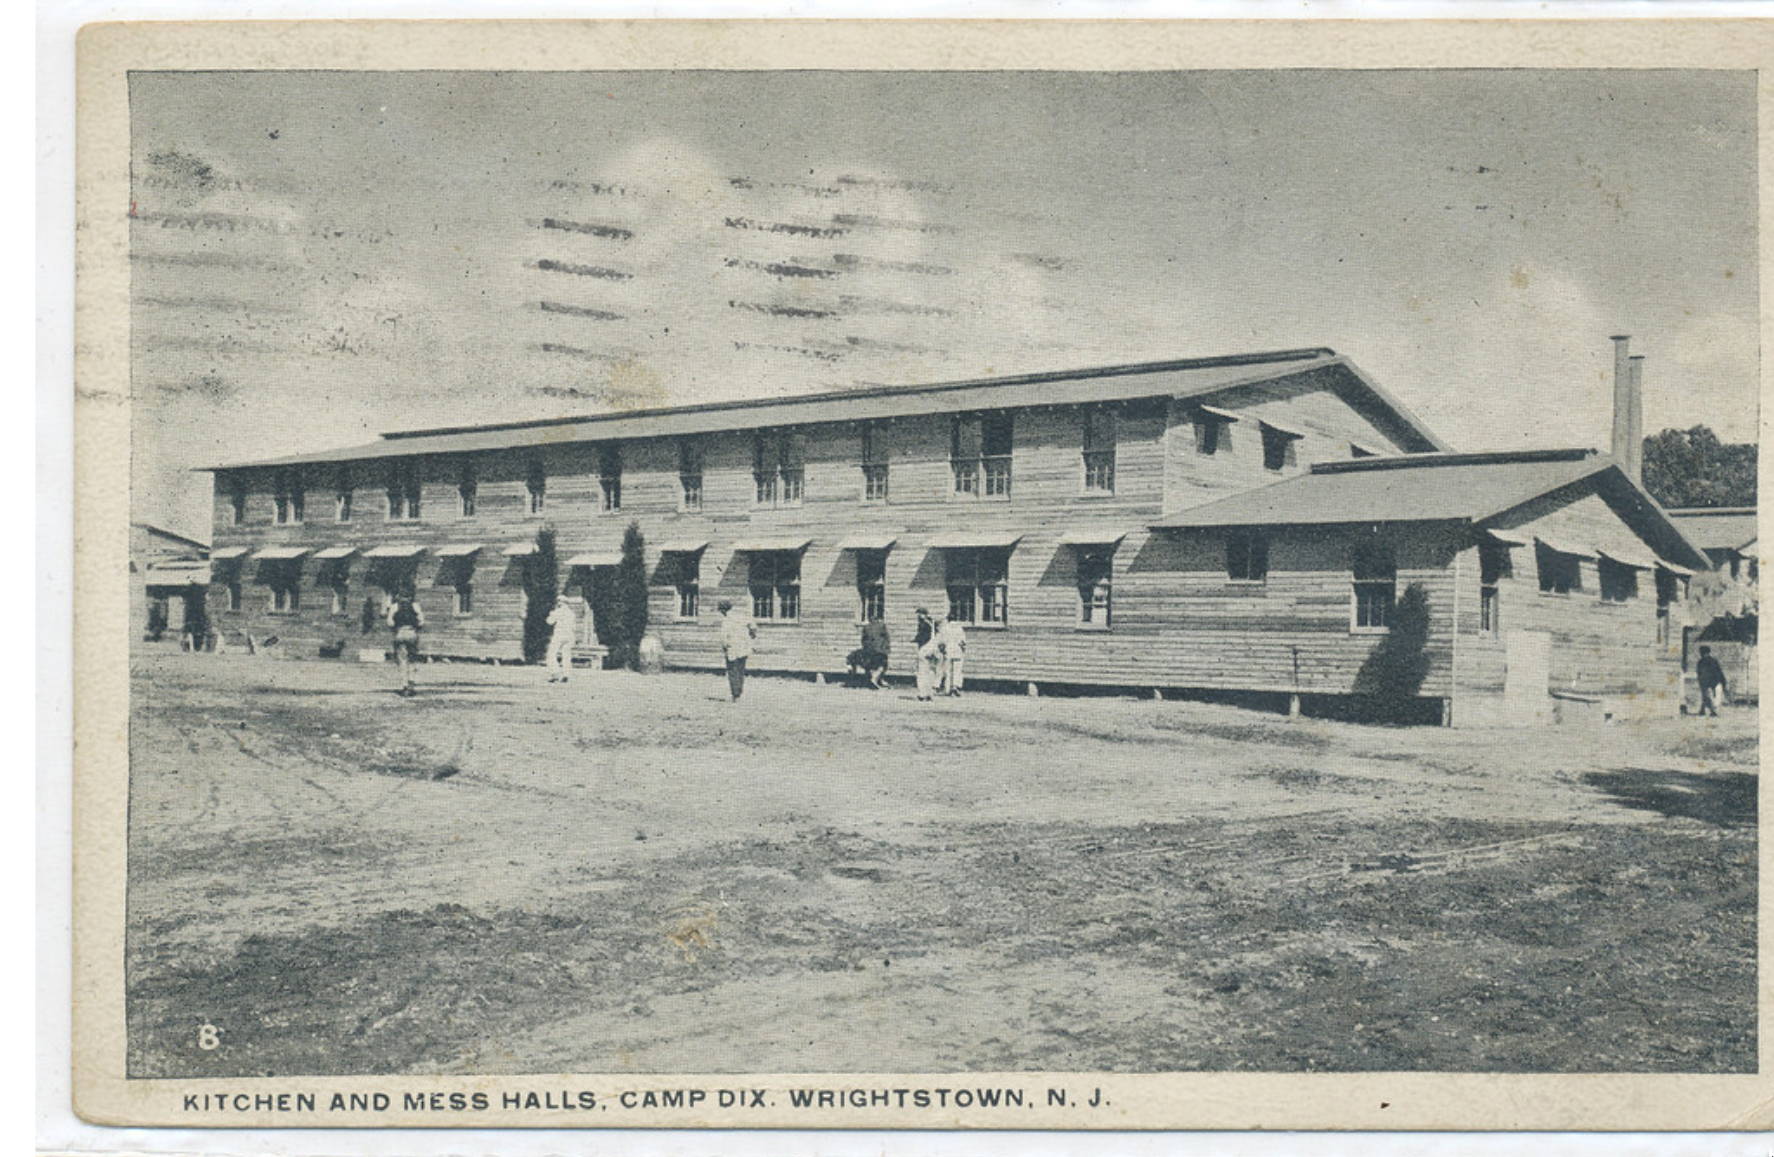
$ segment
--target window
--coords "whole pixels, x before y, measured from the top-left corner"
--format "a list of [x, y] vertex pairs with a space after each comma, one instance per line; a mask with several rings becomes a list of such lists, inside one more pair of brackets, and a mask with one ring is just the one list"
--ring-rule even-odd
[[1108, 629], [1111, 625], [1111, 594], [1113, 549], [1109, 547], [1090, 547], [1077, 550], [1077, 578], [1079, 594], [1078, 626], [1094, 629]]
[[1115, 451], [1116, 437], [1114, 412], [1105, 408], [1085, 409], [1083, 440], [1084, 492], [1088, 494], [1113, 494], [1115, 486]]
[[458, 516], [462, 518], [475, 517], [477, 512], [478, 484], [475, 466], [471, 463], [464, 463], [461, 467], [457, 484]]
[[1542, 593], [1565, 594], [1580, 592], [1582, 588], [1581, 557], [1556, 550], [1543, 542], [1536, 542], [1536, 560], [1539, 588]]
[[856, 551], [856, 570], [859, 617], [860, 621], [867, 622], [877, 618], [885, 620], [885, 577], [887, 550], [868, 549]]
[[759, 507], [797, 507], [802, 504], [804, 484], [804, 446], [802, 436], [793, 432], [761, 431], [754, 438], [754, 457], [755, 502]]
[[245, 484], [235, 479], [231, 484], [228, 498], [229, 502], [229, 517], [230, 525], [242, 525], [245, 520], [246, 502], [247, 498]]
[[677, 617], [681, 620], [692, 620], [697, 618], [699, 613], [699, 584], [700, 554], [683, 553], [674, 556], [676, 560], [675, 587], [677, 598]]
[[270, 610], [274, 613], [292, 613], [300, 609], [300, 598], [299, 570], [292, 568], [279, 568], [270, 580], [271, 592]]
[[546, 476], [543, 466], [539, 463], [533, 463], [530, 467], [526, 481], [526, 512], [533, 516], [543, 514], [546, 495]]
[[1235, 532], [1228, 537], [1226, 565], [1228, 577], [1230, 581], [1259, 583], [1266, 582], [1269, 550], [1267, 536], [1257, 532]]
[[1638, 573], [1636, 568], [1604, 556], [1598, 560], [1598, 581], [1600, 597], [1604, 602], [1626, 602], [1638, 597]]
[[342, 567], [333, 572], [330, 582], [331, 601], [330, 612], [335, 617], [349, 615], [349, 591], [348, 580]]
[[1507, 547], [1498, 543], [1481, 543], [1479, 548], [1480, 568], [1480, 632], [1494, 636], [1500, 634], [1500, 580], [1511, 573], [1510, 555]]
[[749, 555], [748, 579], [753, 605], [753, 618], [762, 621], [794, 622], [798, 621], [801, 559], [799, 551], [758, 551]]
[[353, 491], [350, 478], [342, 474], [336, 484], [335, 497], [335, 521], [339, 523], [346, 523], [352, 521], [353, 503]]
[[226, 609], [231, 612], [237, 612], [241, 610], [242, 598], [242, 587], [238, 577], [230, 579], [226, 585]]
[[976, 498], [1009, 498], [1011, 491], [1013, 431], [1012, 414], [999, 412], [980, 415], [957, 415], [952, 424], [951, 462], [955, 495]]
[[687, 512], [701, 511], [702, 504], [703, 449], [700, 443], [692, 439], [685, 439], [679, 442], [679, 470], [682, 501], [681, 509]]
[[1197, 452], [1205, 456], [1215, 455], [1221, 447], [1226, 419], [1211, 414], [1199, 413], [1194, 420]]
[[387, 516], [390, 521], [417, 521], [420, 517], [420, 506], [421, 492], [416, 466], [410, 462], [392, 464], [387, 489]]
[[1294, 443], [1302, 436], [1297, 433], [1276, 427], [1264, 421], [1260, 426], [1263, 449], [1263, 463], [1266, 470], [1279, 471], [1295, 462]]
[[467, 579], [462, 579], [457, 581], [453, 587], [453, 600], [452, 609], [455, 617], [467, 617], [473, 614], [473, 586], [471, 581]]
[[279, 525], [299, 524], [303, 521], [305, 500], [303, 485], [299, 476], [287, 471], [278, 473], [275, 484], [274, 499], [274, 522]]
[[948, 550], [945, 559], [945, 583], [948, 593], [950, 614], [965, 623], [1002, 626], [1007, 625], [1007, 579], [1009, 550], [1000, 548]]
[[600, 511], [604, 513], [612, 513], [621, 511], [622, 471], [622, 460], [620, 446], [601, 446], [599, 453], [599, 469]]
[[887, 451], [886, 427], [884, 423], [867, 423], [861, 429], [861, 458], [863, 478], [863, 501], [868, 502], [886, 502], [889, 496], [889, 469]]
[[1671, 607], [1679, 598], [1679, 589], [1680, 585], [1678, 577], [1672, 572], [1659, 568], [1655, 573], [1656, 593], [1656, 642], [1662, 645], [1669, 644], [1671, 637]]
[[1396, 567], [1390, 550], [1380, 545], [1363, 545], [1356, 548], [1352, 567], [1353, 593], [1352, 624], [1356, 631], [1384, 631], [1390, 629], [1396, 598]]

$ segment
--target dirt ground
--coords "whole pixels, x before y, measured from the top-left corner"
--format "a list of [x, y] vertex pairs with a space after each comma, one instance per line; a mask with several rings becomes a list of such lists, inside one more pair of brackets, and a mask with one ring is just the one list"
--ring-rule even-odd
[[[1521, 732], [1361, 727], [1191, 703], [982, 695], [921, 705], [909, 694], [755, 678], [737, 705], [714, 675], [595, 673], [552, 687], [538, 669], [427, 665], [417, 698], [400, 699], [388, 667], [163, 653], [134, 660], [127, 978], [131, 1074], [142, 1077], [410, 1073], [1100, 1070], [1754, 1071], [1756, 738], [1754, 716]], [[196, 1047], [201, 1024], [220, 1029], [220, 1048]]]

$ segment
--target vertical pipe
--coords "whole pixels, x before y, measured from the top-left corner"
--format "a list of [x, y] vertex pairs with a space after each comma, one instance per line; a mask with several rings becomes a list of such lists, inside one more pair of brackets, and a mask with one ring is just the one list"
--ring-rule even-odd
[[1642, 406], [1642, 382], [1644, 355], [1635, 355], [1629, 358], [1629, 386], [1626, 452], [1622, 460], [1623, 467], [1630, 478], [1636, 483], [1642, 482], [1643, 425]]
[[1609, 338], [1614, 344], [1614, 368], [1613, 405], [1610, 448], [1611, 455], [1624, 466], [1629, 439], [1628, 425], [1630, 418], [1630, 394], [1629, 335], [1616, 335]]

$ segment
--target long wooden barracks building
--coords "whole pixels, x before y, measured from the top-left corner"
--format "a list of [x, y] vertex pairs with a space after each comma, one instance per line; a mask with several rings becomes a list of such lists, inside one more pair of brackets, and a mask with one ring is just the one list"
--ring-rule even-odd
[[[1549, 713], [1560, 696], [1623, 711], [1674, 710], [1680, 690], [1680, 584], [1707, 561], [1635, 482], [1630, 464], [1588, 450], [1458, 455], [1345, 357], [1321, 348], [507, 424], [392, 433], [367, 446], [217, 467], [209, 615], [225, 636], [279, 636], [291, 654], [360, 644], [370, 602], [411, 584], [425, 611], [430, 654], [517, 659], [521, 651], [526, 567], [541, 525], [556, 529], [562, 588], [590, 606], [613, 575], [625, 527], [635, 521], [645, 536], [651, 624], [672, 667], [719, 667], [717, 600], [745, 604], [760, 626], [754, 670], [838, 673], [866, 615], [879, 610], [893, 633], [893, 670], [912, 671], [914, 608], [957, 614], [969, 624], [969, 679], [1264, 693], [1306, 698], [1347, 695], [1411, 583], [1426, 589], [1431, 618], [1425, 695], [1460, 722]], [[1620, 340], [1617, 408], [1635, 411], [1636, 384]]]

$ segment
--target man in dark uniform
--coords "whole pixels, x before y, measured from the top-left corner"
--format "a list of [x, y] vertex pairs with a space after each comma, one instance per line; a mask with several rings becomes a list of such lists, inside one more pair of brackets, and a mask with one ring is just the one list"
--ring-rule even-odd
[[1701, 695], [1701, 714], [1718, 715], [1718, 705], [1726, 694], [1727, 682], [1718, 660], [1712, 656], [1710, 647], [1702, 645], [1699, 649], [1700, 657], [1696, 665], [1696, 673]]
[[412, 665], [416, 660], [419, 650], [419, 632], [424, 624], [423, 614], [415, 598], [415, 592], [406, 589], [390, 606], [387, 622], [393, 631], [393, 648], [403, 685], [400, 694], [409, 698], [416, 693], [412, 675]]

